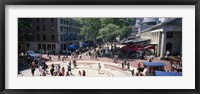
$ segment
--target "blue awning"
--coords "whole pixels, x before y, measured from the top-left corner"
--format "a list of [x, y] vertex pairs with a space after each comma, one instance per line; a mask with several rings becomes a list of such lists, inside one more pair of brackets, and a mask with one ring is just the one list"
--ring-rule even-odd
[[182, 76], [182, 73], [175, 72], [171, 72], [159, 71], [155, 71], [157, 77], [158, 76]]
[[160, 62], [144, 62], [144, 65], [147, 66], [165, 66], [167, 64]]
[[89, 45], [85, 43], [81, 44], [84, 46], [82, 47], [87, 47]]
[[32, 53], [27, 55], [30, 55], [28, 56], [35, 57], [40, 57], [41, 55], [36, 53]]
[[70, 46], [69, 44], [68, 49], [77, 49], [79, 47], [75, 44], [71, 45]]

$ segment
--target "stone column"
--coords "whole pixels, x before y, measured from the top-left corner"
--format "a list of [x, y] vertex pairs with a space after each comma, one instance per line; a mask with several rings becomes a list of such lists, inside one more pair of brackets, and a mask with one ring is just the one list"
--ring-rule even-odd
[[166, 43], [166, 32], [163, 31], [161, 34], [162, 34], [161, 43], [161, 45], [160, 52], [161, 50], [160, 57], [164, 57], [165, 55]]

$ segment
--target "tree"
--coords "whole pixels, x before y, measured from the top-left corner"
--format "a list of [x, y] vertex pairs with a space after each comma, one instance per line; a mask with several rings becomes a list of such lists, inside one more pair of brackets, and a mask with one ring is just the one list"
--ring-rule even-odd
[[108, 24], [108, 25], [100, 29], [99, 36], [99, 38], [104, 38], [108, 41], [112, 41], [113, 40], [119, 35], [121, 31], [120, 32], [120, 27], [116, 25], [112, 24]]
[[98, 33], [101, 27], [101, 22], [100, 18], [78, 18], [77, 20], [81, 23], [82, 27], [81, 28], [81, 34], [86, 35], [84, 36], [91, 37], [87, 39], [93, 39], [97, 37], [98, 35]]
[[31, 22], [30, 24], [31, 20], [30, 18], [18, 18], [18, 42], [19, 44], [17, 45], [22, 44], [22, 49], [26, 50], [25, 49], [25, 42], [31, 40], [32, 38], [32, 34], [33, 33], [29, 32], [29, 30], [31, 26]]

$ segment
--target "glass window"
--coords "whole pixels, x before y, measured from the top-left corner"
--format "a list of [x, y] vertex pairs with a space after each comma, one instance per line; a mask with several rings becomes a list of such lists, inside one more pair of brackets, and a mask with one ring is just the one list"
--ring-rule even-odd
[[46, 40], [46, 36], [44, 34], [43, 36], [43, 40]]
[[55, 27], [53, 26], [51, 26], [51, 31], [54, 31], [55, 29]]
[[39, 18], [38, 19], [37, 17], [36, 22], [39, 22]]
[[37, 27], [37, 31], [40, 31], [40, 28], [38, 24]]
[[37, 40], [40, 40], [40, 36], [41, 35], [37, 34]]
[[41, 48], [41, 44], [38, 44], [38, 50], [42, 49]]
[[44, 32], [46, 29], [44, 24], [42, 28]]
[[63, 41], [63, 35], [60, 36], [60, 41]]
[[42, 22], [45, 22], [45, 18], [42, 18]]
[[167, 32], [167, 36], [165, 37], [169, 38], [173, 38], [173, 32]]
[[52, 36], [52, 41], [56, 40], [55, 39], [55, 36], [53, 34]]
[[51, 22], [54, 22], [54, 18], [51, 18]]
[[61, 20], [60, 18], [60, 24], [64, 23], [63, 22], [62, 18]]

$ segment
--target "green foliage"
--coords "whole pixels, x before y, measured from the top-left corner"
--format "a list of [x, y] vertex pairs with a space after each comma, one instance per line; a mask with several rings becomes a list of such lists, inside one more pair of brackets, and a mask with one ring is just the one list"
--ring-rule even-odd
[[20, 42], [24, 42], [32, 39], [32, 32], [31, 34], [28, 30], [31, 26], [30, 21], [31, 23], [31, 19], [27, 18], [18, 18], [18, 41]]
[[130, 35], [130, 34], [132, 31], [132, 23], [136, 22], [135, 21], [135, 19], [129, 18], [81, 18], [77, 19], [81, 24], [82, 25], [81, 30], [81, 34], [86, 35], [84, 36], [88, 36], [87, 40], [90, 37], [98, 39], [102, 39], [103, 38], [109, 40], [107, 41], [111, 41], [113, 40], [117, 37], [125, 38]]

